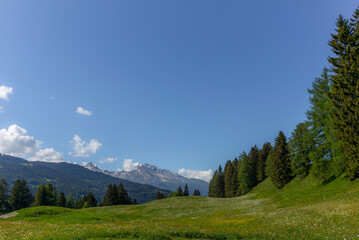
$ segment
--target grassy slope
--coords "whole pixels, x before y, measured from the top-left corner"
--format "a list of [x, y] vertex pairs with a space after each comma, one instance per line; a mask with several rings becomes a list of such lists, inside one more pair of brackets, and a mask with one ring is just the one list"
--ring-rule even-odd
[[46, 239], [69, 239], [134, 238], [160, 239], [185, 238], [240, 239], [238, 238], [253, 239], [355, 239], [359, 238], [359, 206], [357, 202], [359, 195], [359, 181], [350, 182], [343, 176], [326, 185], [321, 184], [317, 179], [310, 176], [302, 180], [295, 179], [281, 190], [275, 189], [271, 182], [267, 180], [260, 184], [249, 194], [238, 198], [228, 199], [218, 199], [199, 197], [186, 197], [158, 200], [143, 205], [94, 208], [76, 210], [53, 207], [39, 207], [20, 210], [18, 215], [9, 219], [0, 221], [0, 238], [14, 238], [18, 237]]

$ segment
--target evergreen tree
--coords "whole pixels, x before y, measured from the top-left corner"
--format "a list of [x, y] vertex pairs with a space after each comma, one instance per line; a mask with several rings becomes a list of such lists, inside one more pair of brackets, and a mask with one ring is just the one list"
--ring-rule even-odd
[[75, 204], [74, 200], [73, 195], [74, 194], [70, 193], [67, 198], [66, 207], [69, 208], [74, 208]]
[[[66, 207], [66, 198], [64, 193], [62, 192], [61, 191], [57, 199], [57, 206], [64, 207]], [[36, 200], [36, 195], [35, 198]]]
[[253, 147], [251, 147], [250, 152], [249, 151], [248, 157], [252, 166], [252, 173], [249, 174], [253, 175], [253, 188], [256, 184], [257, 186], [257, 177], [259, 161], [259, 149], [256, 145]]
[[[117, 186], [115, 185], [109, 184], [109, 185], [106, 192], [102, 205], [105, 206], [109, 206], [116, 205], [118, 201], [118, 197]], [[116, 198], [117, 195], [117, 200]]]
[[[121, 190], [122, 193], [122, 189], [120, 190], [119, 191], [119, 189], [116, 184], [114, 184], [112, 190], [112, 191], [113, 205], [117, 205], [121, 204], [120, 199], [120, 192]], [[119, 184], [122, 185], [122, 183]], [[122, 187], [123, 189], [123, 186]]]
[[45, 185], [46, 199], [47, 205], [50, 206], [56, 206], [57, 204], [57, 193], [55, 187], [51, 184], [49, 183]]
[[238, 196], [238, 190], [239, 184], [238, 179], [239, 181], [238, 176], [239, 165], [239, 161], [236, 157], [232, 163], [233, 168], [232, 183], [232, 196], [234, 197]]
[[209, 189], [208, 193], [209, 197], [216, 197], [215, 194], [215, 184], [217, 181], [218, 176], [218, 172], [216, 169], [210, 181], [209, 185]]
[[87, 194], [82, 198], [81, 203], [81, 208], [96, 207], [97, 205], [97, 201], [93, 194], [92, 193], [88, 193], [90, 194]]
[[272, 158], [273, 148], [272, 148], [268, 155], [266, 162], [266, 164], [265, 173], [266, 177], [270, 177], [272, 165]]
[[82, 204], [82, 199], [76, 199], [74, 202], [74, 208], [77, 209], [81, 209], [83, 207]]
[[193, 193], [193, 196], [201, 196], [200, 191], [197, 189], [195, 189]]
[[229, 159], [226, 163], [224, 171], [224, 177], [225, 193], [225, 197], [230, 198], [234, 196], [233, 193], [233, 180], [234, 170], [232, 162]]
[[288, 147], [287, 140], [283, 132], [281, 131], [280, 131], [275, 141], [275, 145], [272, 152], [271, 156], [270, 173], [270, 178], [274, 184], [277, 188], [281, 188], [291, 180], [291, 174], [292, 176], [291, 167], [289, 156], [289, 152]]
[[185, 187], [182, 195], [185, 196], [189, 196], [189, 193], [188, 186], [189, 185], [185, 184]]
[[9, 189], [7, 183], [3, 177], [0, 182], [0, 214], [3, 214], [8, 212], [12, 209], [10, 209], [9, 198]]
[[245, 152], [243, 152], [240, 157], [239, 169], [238, 173], [239, 181], [238, 179], [239, 184], [238, 191], [238, 195], [243, 195], [248, 192], [255, 186], [256, 182], [256, 176], [254, 173], [253, 167], [251, 161], [251, 160]]
[[180, 196], [184, 196], [182, 195], [183, 193], [182, 188], [179, 186], [177, 189], [176, 194], [178, 197]]
[[216, 180], [214, 184], [214, 191], [215, 197], [220, 198], [226, 197], [225, 196], [225, 190], [224, 175], [222, 170], [222, 166], [220, 164], [219, 166]]
[[262, 148], [259, 152], [258, 156], [257, 171], [256, 177], [258, 182], [262, 182], [266, 177], [265, 168], [266, 170], [267, 160], [268, 156], [272, 148], [271, 144], [268, 142], [267, 142], [263, 144]]
[[46, 190], [44, 185], [42, 183], [38, 188], [35, 194], [35, 200], [33, 205], [36, 206], [48, 206], [48, 203]]
[[178, 197], [178, 196], [177, 192], [173, 192], [171, 193], [166, 197], [169, 198]]
[[359, 176], [359, 116], [359, 49], [358, 45], [359, 39], [359, 27], [358, 23], [359, 15], [357, 8], [350, 22], [340, 15], [337, 20], [335, 33], [331, 34], [332, 39], [328, 42], [335, 56], [328, 59], [332, 66], [333, 75], [331, 77], [330, 91], [328, 95], [334, 108], [334, 121], [335, 135], [341, 142], [346, 160], [346, 168], [351, 181]]
[[158, 191], [157, 190], [156, 196], [156, 200], [162, 199], [166, 198], [165, 197], [162, 192]]
[[122, 183], [121, 182], [118, 188], [118, 195], [119, 199], [118, 204], [132, 204], [131, 198], [129, 197], [127, 192], [125, 188], [124, 188]]
[[20, 181], [20, 179], [16, 180], [12, 188], [10, 197], [9, 199], [11, 207], [13, 210], [17, 210], [28, 207], [32, 204], [33, 200], [33, 196], [32, 196], [25, 180]]
[[328, 96], [330, 87], [330, 77], [328, 69], [325, 68], [322, 73], [321, 77], [315, 79], [312, 85], [312, 89], [307, 90], [311, 97], [309, 99], [311, 106], [307, 113], [310, 135], [314, 146], [313, 147], [309, 154], [310, 161], [312, 162], [311, 170], [315, 176], [323, 180], [330, 178], [332, 175], [336, 176], [340, 176], [345, 169], [345, 160], [342, 148], [338, 139], [334, 135], [334, 118], [333, 120], [334, 108]]
[[301, 123], [297, 125], [288, 143], [290, 151], [291, 168], [294, 175], [304, 177], [309, 174], [309, 170], [311, 166], [311, 161], [309, 156], [311, 151], [314, 149], [314, 144], [309, 127], [309, 122], [304, 122], [306, 123]]

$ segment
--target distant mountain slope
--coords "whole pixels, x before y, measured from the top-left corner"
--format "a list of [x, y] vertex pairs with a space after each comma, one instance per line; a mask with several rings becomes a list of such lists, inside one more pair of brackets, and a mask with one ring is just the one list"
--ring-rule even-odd
[[95, 163], [90, 163], [84, 166], [93, 171], [100, 172], [116, 177], [143, 184], [148, 184], [160, 188], [176, 191], [177, 187], [180, 186], [183, 188], [187, 182], [189, 189], [191, 195], [195, 189], [199, 189], [202, 195], [207, 195], [208, 191], [209, 184], [202, 180], [190, 178], [187, 178], [171, 171], [166, 169], [161, 169], [155, 166], [147, 164], [142, 164], [137, 166], [134, 170], [130, 171], [110, 171], [99, 168]]
[[[27, 182], [32, 192], [34, 193], [40, 184], [52, 183], [58, 192], [63, 191], [66, 195], [71, 192], [76, 197], [92, 192], [99, 201], [102, 201], [109, 184], [118, 184], [122, 183], [132, 198], [136, 198], [138, 203], [143, 203], [149, 201], [154, 200], [156, 193], [159, 188], [149, 185], [140, 184], [110, 176], [99, 172], [95, 172], [78, 165], [69, 163], [64, 163], [32, 162], [19, 158], [0, 154], [0, 178], [4, 177], [9, 184], [13, 184], [16, 179], [25, 179]], [[171, 192], [167, 190], [160, 190], [166, 194]]]

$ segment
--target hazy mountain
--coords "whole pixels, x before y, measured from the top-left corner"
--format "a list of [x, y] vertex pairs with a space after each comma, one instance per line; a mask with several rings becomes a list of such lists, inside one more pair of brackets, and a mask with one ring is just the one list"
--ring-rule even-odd
[[102, 169], [92, 162], [84, 166], [93, 171], [100, 172], [116, 177], [138, 183], [144, 184], [148, 184], [159, 188], [173, 190], [171, 191], [176, 191], [177, 187], [181, 186], [182, 190], [187, 182], [189, 189], [191, 195], [195, 189], [199, 189], [202, 195], [207, 195], [208, 191], [209, 184], [202, 180], [191, 178], [187, 178], [169, 170], [165, 169], [161, 169], [155, 166], [147, 164], [143, 164], [136, 166], [134, 170], [130, 171], [110, 171]]
[[136, 198], [138, 203], [143, 203], [154, 199], [158, 189], [167, 195], [171, 192], [167, 190], [161, 190], [153, 186], [136, 183], [115, 177], [102, 173], [102, 169], [98, 168], [98, 171], [94, 168], [90, 170], [79, 165], [61, 162], [62, 163], [37, 162], [29, 161], [19, 158], [0, 154], [0, 178], [5, 178], [8, 183], [12, 185], [16, 179], [25, 179], [34, 194], [39, 184], [52, 183], [58, 192], [62, 191], [66, 194], [73, 193], [76, 198], [88, 193], [93, 193], [98, 200], [102, 201], [109, 184], [118, 184], [122, 183], [132, 198]]

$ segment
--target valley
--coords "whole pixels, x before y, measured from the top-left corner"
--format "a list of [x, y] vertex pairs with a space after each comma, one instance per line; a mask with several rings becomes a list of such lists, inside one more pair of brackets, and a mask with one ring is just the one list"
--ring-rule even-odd
[[282, 189], [276, 189], [269, 179], [261, 183], [248, 194], [240, 197], [223, 199], [203, 197], [182, 197], [158, 200], [140, 205], [133, 205], [89, 208], [77, 210], [57, 207], [37, 207], [18, 210], [19, 214], [11, 218], [0, 220], [0, 238], [11, 239], [137, 239], [357, 239], [359, 234], [358, 218], [359, 214], [359, 205], [357, 201], [359, 194], [359, 181], [349, 182], [344, 175], [325, 185], [311, 175], [303, 179], [294, 179]]

